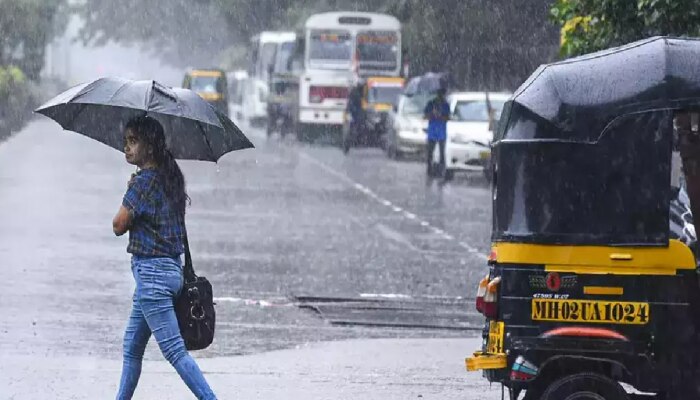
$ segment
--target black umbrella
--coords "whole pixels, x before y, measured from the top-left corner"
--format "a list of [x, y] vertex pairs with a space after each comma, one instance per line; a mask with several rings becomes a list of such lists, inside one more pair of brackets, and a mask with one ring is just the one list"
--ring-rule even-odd
[[541, 66], [515, 92], [502, 120], [508, 124], [512, 116], [530, 113], [539, 118], [540, 124], [520, 124], [519, 128], [508, 132], [510, 139], [548, 138], [549, 133], [561, 140], [560, 132], [566, 132], [567, 140], [577, 142], [595, 142], [606, 127], [622, 115], [628, 115], [651, 109], [671, 108], [700, 102], [700, 40], [691, 38], [653, 37], [602, 51]]
[[447, 89], [447, 77], [445, 73], [436, 73], [430, 72], [421, 76], [415, 77], [409, 81], [404, 90], [404, 94], [409, 97], [422, 94], [427, 95], [432, 95], [442, 88]]
[[64, 129], [80, 133], [121, 151], [124, 149], [124, 127], [129, 120], [135, 117], [147, 115], [158, 120], [164, 127], [167, 145], [175, 158], [180, 159], [215, 161], [228, 152], [255, 147], [232, 121], [190, 90], [178, 88], [169, 88], [153, 80], [135, 81], [118, 78], [102, 78], [95, 81], [77, 86], [67, 90], [40, 107], [36, 111], [58, 122]]

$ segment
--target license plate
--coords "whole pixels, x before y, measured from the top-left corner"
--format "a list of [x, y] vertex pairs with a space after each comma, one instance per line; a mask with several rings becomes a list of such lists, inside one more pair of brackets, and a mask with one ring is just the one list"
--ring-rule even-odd
[[489, 332], [487, 346], [487, 353], [493, 354], [504, 353], [504, 322], [498, 321], [490, 321]]
[[485, 160], [489, 158], [491, 154], [490, 151], [481, 151], [479, 154], [479, 156], [481, 160]]
[[628, 324], [643, 325], [648, 323], [650, 316], [649, 304], [640, 302], [595, 301], [548, 299], [532, 299], [531, 317], [533, 321], [557, 321], [566, 322], [589, 323]]

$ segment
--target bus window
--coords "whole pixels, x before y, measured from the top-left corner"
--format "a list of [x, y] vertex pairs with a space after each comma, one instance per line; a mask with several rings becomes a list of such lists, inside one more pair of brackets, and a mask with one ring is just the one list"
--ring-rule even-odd
[[377, 70], [394, 70], [398, 68], [399, 47], [398, 33], [389, 31], [367, 31], [357, 34], [357, 43], [358, 59], [360, 68], [367, 68]]
[[352, 53], [352, 39], [350, 33], [346, 31], [315, 30], [310, 33], [309, 56], [310, 61], [350, 61]]

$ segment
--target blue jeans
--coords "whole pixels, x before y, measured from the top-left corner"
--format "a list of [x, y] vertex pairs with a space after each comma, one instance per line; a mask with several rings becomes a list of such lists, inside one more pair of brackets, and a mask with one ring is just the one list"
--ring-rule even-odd
[[124, 337], [123, 350], [123, 367], [117, 400], [131, 399], [140, 377], [143, 357], [146, 346], [152, 332], [166, 360], [176, 369], [182, 379], [196, 397], [201, 400], [216, 399], [197, 364], [187, 351], [179, 329], [173, 303], [183, 286], [183, 274], [180, 260], [171, 258], [152, 258], [132, 256], [131, 267], [136, 283], [131, 313]]

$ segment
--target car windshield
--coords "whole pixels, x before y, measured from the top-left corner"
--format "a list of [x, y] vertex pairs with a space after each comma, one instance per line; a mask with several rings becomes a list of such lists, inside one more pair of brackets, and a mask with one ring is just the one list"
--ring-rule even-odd
[[201, 93], [219, 93], [217, 86], [219, 78], [214, 76], [192, 76], [190, 84], [190, 89], [196, 92]]
[[[455, 107], [452, 119], [459, 121], [465, 121], [488, 122], [489, 120], [487, 101], [483, 100], [470, 100], [468, 101], [458, 101]], [[494, 120], [499, 120], [505, 101], [497, 100], [491, 100], [490, 103], [494, 113]]]
[[430, 96], [415, 96], [411, 97], [405, 97], [401, 110], [400, 110], [402, 114], [407, 115], [422, 115], [426, 105], [430, 99]]
[[371, 103], [375, 103], [394, 104], [398, 98], [402, 91], [402, 87], [398, 86], [374, 86], [369, 89], [368, 96], [368, 101]]
[[352, 42], [350, 33], [345, 31], [321, 31], [317, 30], [311, 32], [310, 41], [310, 50], [309, 57], [311, 61], [350, 61], [352, 51]]

